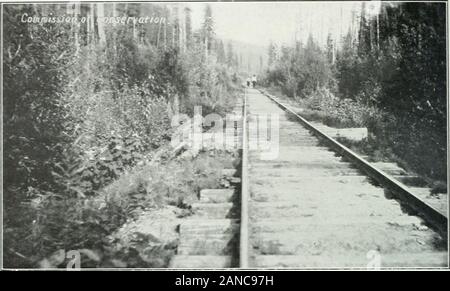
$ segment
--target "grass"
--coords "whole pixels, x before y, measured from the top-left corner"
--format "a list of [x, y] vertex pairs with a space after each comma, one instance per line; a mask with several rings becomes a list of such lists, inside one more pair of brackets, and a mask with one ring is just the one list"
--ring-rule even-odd
[[224, 168], [232, 168], [236, 157], [232, 154], [221, 151], [213, 152], [200, 152], [198, 156], [192, 160], [187, 160], [173, 159], [161, 164], [146, 166], [132, 173], [126, 174], [105, 189], [107, 200], [120, 200], [130, 195], [130, 193], [143, 193], [144, 204], [160, 205], [165, 204], [181, 207], [188, 205], [193, 201], [197, 199], [197, 195], [201, 188], [218, 188], [220, 183], [221, 171]]
[[[35, 218], [33, 224], [25, 229], [21, 224], [19, 229], [12, 227], [5, 228], [6, 237], [4, 266], [8, 268], [38, 268], [45, 258], [47, 266], [50, 261], [52, 267], [65, 267], [67, 263], [63, 255], [62, 260], [52, 260], [58, 252], [67, 252], [71, 250], [86, 250], [86, 254], [96, 254], [89, 256], [82, 256], [82, 267], [101, 267], [114, 266], [115, 259], [120, 258], [121, 263], [129, 267], [149, 267], [160, 266], [161, 258], [155, 257], [155, 262], [142, 260], [142, 249], [126, 246], [114, 247], [107, 237], [125, 224], [136, 219], [145, 212], [156, 212], [168, 206], [178, 208], [181, 216], [190, 215], [190, 205], [198, 199], [199, 191], [204, 188], [220, 188], [222, 180], [221, 172], [222, 168], [234, 168], [238, 163], [238, 154], [219, 151], [213, 152], [200, 152], [198, 156], [192, 159], [170, 158], [158, 164], [139, 166], [121, 176], [95, 196], [80, 198], [48, 197], [36, 206], [29, 205], [21, 214], [29, 218]], [[173, 254], [173, 245], [160, 245], [162, 258]], [[150, 237], [143, 237], [143, 242]]]
[[294, 99], [284, 94], [280, 88], [276, 87], [272, 87], [265, 89], [268, 93], [276, 96], [287, 102], [293, 103], [297, 106], [302, 108], [302, 111], [297, 113], [308, 121], [319, 122], [330, 127], [337, 128], [348, 128], [363, 127], [364, 120], [359, 119], [360, 112], [355, 112], [355, 106], [349, 106], [349, 104], [342, 104], [348, 106], [335, 110], [334, 106], [328, 106], [320, 109], [316, 109], [317, 106], [311, 106], [318, 101], [313, 98], [311, 99], [300, 98]]
[[319, 122], [330, 127], [337, 128], [350, 128], [361, 127], [361, 124], [355, 122], [351, 119], [345, 119], [339, 118], [335, 116], [331, 116], [325, 112], [316, 110], [305, 109], [301, 112], [298, 113], [307, 120], [310, 121]]
[[395, 163], [412, 175], [416, 175], [423, 179], [426, 184], [425, 186], [431, 188], [431, 194], [447, 193], [447, 185], [446, 181], [435, 179], [416, 173], [416, 171], [409, 162], [395, 154], [391, 146], [382, 145], [379, 141], [375, 140], [364, 139], [360, 141], [353, 141], [342, 137], [338, 137], [337, 140], [338, 141], [349, 148], [353, 151], [361, 155], [365, 155], [369, 156], [369, 162], [386, 162]]

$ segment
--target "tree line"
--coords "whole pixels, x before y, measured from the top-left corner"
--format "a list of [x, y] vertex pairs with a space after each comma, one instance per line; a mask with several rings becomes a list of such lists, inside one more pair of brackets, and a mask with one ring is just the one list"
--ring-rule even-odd
[[357, 30], [351, 30], [341, 39], [335, 39], [329, 34], [326, 44], [323, 48], [310, 36], [305, 44], [298, 42], [293, 46], [285, 46], [278, 48], [272, 43], [269, 48], [269, 66], [265, 78], [266, 84], [279, 86], [286, 95], [307, 103], [309, 107], [325, 113], [340, 122], [352, 126], [368, 126], [371, 142], [381, 147], [388, 148], [412, 169], [428, 177], [446, 181], [446, 144], [447, 140], [446, 83], [446, 24], [445, 5], [441, 3], [382, 3], [379, 13], [372, 15], [367, 13], [366, 3], [361, 3]]

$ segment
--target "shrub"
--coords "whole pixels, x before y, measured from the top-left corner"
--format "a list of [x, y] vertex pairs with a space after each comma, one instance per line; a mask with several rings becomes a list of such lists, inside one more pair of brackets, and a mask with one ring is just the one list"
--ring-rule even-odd
[[[38, 197], [27, 209], [27, 215], [34, 220], [32, 224], [19, 225], [23, 231], [25, 225], [29, 226], [26, 232], [12, 232], [10, 226], [5, 229], [7, 236], [5, 242], [7, 257], [4, 266], [13, 267], [36, 267], [37, 262], [59, 250], [71, 250], [86, 249], [91, 250], [106, 258], [114, 258], [120, 254], [110, 253], [109, 242], [106, 237], [128, 220], [136, 218], [142, 211], [157, 208], [168, 204], [188, 209], [191, 203], [196, 202], [200, 189], [208, 188], [220, 188], [222, 168], [236, 166], [233, 155], [218, 151], [212, 158], [210, 153], [202, 152], [198, 157], [192, 160], [169, 159], [160, 164], [146, 165], [138, 167], [120, 177], [106, 188], [102, 189], [96, 196], [69, 196], [32, 189], [34, 197]], [[26, 256], [26, 260], [22, 261], [14, 260], [11, 254], [12, 250]], [[104, 261], [94, 262], [96, 265], [87, 265], [82, 260], [82, 267], [101, 267]], [[123, 260], [131, 262], [134, 257], [124, 257]], [[15, 243], [20, 240], [20, 244]]]

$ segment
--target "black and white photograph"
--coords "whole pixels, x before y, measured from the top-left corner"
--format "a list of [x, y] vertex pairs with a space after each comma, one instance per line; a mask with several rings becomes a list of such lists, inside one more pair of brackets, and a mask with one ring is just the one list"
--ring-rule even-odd
[[[170, 286], [254, 285], [269, 286], [278, 284], [277, 277], [261, 271], [308, 270], [372, 271], [377, 270], [448, 270], [448, 5], [446, 1], [218, 1], [155, 2], [151, 1], [6, 1], [1, 4], [1, 202], [2, 206], [1, 269], [6, 270], [167, 270], [171, 271], [212, 270], [217, 278], [192, 278], [181, 274]], [[243, 271], [242, 275], [218, 278], [224, 271]], [[245, 271], [260, 272], [260, 276], [246, 275]]]

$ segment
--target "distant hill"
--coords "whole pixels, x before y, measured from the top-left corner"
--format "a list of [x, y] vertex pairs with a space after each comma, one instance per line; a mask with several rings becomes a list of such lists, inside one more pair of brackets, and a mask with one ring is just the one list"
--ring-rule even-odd
[[[263, 69], [267, 66], [268, 58], [268, 47], [266, 47], [228, 39], [224, 39], [225, 48], [227, 48], [228, 43], [231, 42], [233, 47], [233, 51], [238, 54], [239, 63], [241, 72], [249, 75], [254, 74], [259, 75]], [[262, 57], [262, 67], [261, 64], [261, 59]]]

